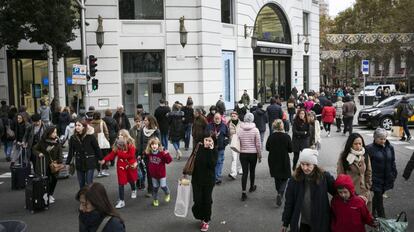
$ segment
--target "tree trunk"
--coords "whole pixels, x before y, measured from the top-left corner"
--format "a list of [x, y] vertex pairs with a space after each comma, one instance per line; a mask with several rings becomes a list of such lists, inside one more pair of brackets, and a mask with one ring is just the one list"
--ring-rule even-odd
[[59, 93], [58, 74], [58, 61], [56, 47], [52, 47], [52, 51], [53, 59], [52, 57], [53, 73], [53, 83], [54, 101], [54, 109], [50, 109], [53, 111], [51, 112], [54, 112], [59, 108], [60, 104]]

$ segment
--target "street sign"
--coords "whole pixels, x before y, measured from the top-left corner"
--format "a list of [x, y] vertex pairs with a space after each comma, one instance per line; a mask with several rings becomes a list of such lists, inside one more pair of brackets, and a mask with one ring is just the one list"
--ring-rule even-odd
[[369, 74], [369, 60], [362, 60], [362, 63], [361, 68], [362, 74], [367, 75]]
[[73, 64], [72, 75], [72, 84], [77, 85], [86, 85], [86, 71], [87, 69], [86, 65]]

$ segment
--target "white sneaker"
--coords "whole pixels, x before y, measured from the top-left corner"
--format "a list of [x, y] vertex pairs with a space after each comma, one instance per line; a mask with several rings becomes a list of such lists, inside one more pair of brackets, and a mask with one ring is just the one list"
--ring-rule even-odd
[[124, 207], [125, 207], [125, 201], [121, 200], [119, 200], [115, 207], [116, 209], [120, 209]]
[[51, 204], [55, 203], [55, 199], [51, 194], [49, 197], [49, 204]]
[[132, 199], [136, 199], [137, 195], [137, 191], [135, 190], [134, 189], [131, 193], [131, 197]]
[[105, 176], [102, 174], [102, 170], [101, 172], [98, 172], [97, 178], [100, 178]]
[[110, 175], [108, 171], [109, 170], [102, 170], [101, 174], [105, 177], [111, 176]]

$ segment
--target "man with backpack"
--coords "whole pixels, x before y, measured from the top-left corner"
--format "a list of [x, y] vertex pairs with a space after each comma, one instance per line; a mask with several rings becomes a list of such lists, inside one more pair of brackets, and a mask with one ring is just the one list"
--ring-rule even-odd
[[[411, 135], [408, 126], [408, 120], [413, 114], [413, 108], [411, 104], [409, 102], [407, 97], [405, 95], [397, 106], [396, 109], [396, 119], [399, 120], [400, 124], [400, 126], [402, 126], [404, 130], [404, 133], [400, 141], [410, 141], [411, 139]], [[406, 140], [405, 135], [407, 135], [407, 139]]]

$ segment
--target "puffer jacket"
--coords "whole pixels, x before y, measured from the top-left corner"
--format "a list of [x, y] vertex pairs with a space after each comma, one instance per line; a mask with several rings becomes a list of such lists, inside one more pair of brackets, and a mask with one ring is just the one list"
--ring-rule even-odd
[[342, 113], [343, 115], [343, 104], [345, 104], [341, 101], [337, 101], [334, 105], [336, 112], [336, 118], [341, 118], [343, 117]]
[[268, 122], [268, 118], [266, 112], [262, 109], [259, 108], [253, 113], [254, 117], [254, 124], [255, 122], [257, 129], [258, 127], [259, 132], [265, 132], [266, 130], [266, 125]]
[[233, 120], [229, 120], [228, 124], [229, 132], [229, 138], [231, 139], [234, 134], [238, 131], [242, 122], [239, 119], [237, 120], [238, 122], [236, 126], [232, 121]]
[[261, 158], [261, 144], [260, 135], [259, 131], [254, 123], [245, 123], [247, 122], [240, 124], [240, 130], [236, 133], [239, 137], [240, 141], [240, 153], [257, 153], [259, 158], [260, 156]]
[[336, 116], [336, 111], [334, 107], [332, 106], [325, 106], [322, 110], [322, 122], [327, 123], [333, 123]]

